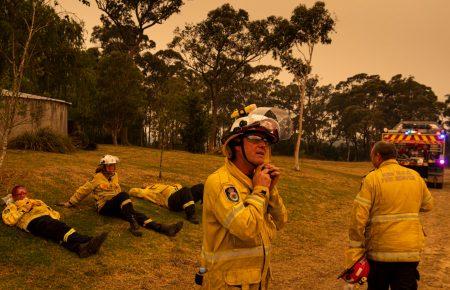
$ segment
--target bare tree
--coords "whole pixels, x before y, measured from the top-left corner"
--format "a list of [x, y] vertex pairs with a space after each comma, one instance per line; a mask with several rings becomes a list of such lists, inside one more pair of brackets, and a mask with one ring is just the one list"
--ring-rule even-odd
[[11, 30], [10, 55], [4, 51], [1, 52], [8, 61], [11, 66], [11, 92], [9, 93], [5, 90], [0, 90], [0, 101], [2, 105], [0, 113], [0, 144], [1, 148], [0, 161], [0, 168], [2, 167], [7, 151], [9, 136], [13, 128], [18, 125], [17, 120], [17, 116], [20, 110], [20, 92], [26, 66], [32, 54], [32, 42], [35, 35], [47, 25], [43, 24], [39, 24], [37, 20], [39, 9], [43, 6], [48, 5], [46, 1], [32, 0], [31, 3], [31, 12], [29, 16], [22, 19], [25, 23], [26, 31], [25, 37], [23, 43], [20, 42], [17, 35], [17, 31]]

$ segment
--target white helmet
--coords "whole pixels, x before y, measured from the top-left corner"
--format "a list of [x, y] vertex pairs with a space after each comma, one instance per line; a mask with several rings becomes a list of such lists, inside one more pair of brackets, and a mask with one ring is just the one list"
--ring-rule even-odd
[[[225, 135], [222, 141], [223, 144], [222, 151], [226, 157], [231, 157], [231, 149], [229, 145], [232, 140], [240, 136], [251, 133], [258, 132], [265, 134], [271, 144], [276, 143], [280, 140], [286, 140], [290, 138], [292, 134], [292, 123], [289, 114], [284, 110], [273, 107], [262, 107], [258, 108], [254, 105], [250, 105], [241, 111], [249, 114], [235, 120], [230, 129], [229, 133]], [[233, 113], [232, 117], [238, 115]]]
[[115, 156], [111, 155], [104, 155], [100, 160], [99, 165], [108, 165], [115, 164], [119, 162], [119, 158]]

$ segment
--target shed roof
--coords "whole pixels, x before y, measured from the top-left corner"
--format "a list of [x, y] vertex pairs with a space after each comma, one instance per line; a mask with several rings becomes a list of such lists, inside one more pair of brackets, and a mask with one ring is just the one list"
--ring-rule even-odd
[[[72, 103], [62, 100], [51, 98], [35, 95], [24, 93], [19, 93], [19, 97], [21, 98], [28, 99], [33, 99], [38, 100], [49, 101], [67, 104], [68, 105], [72, 105]], [[2, 90], [2, 94], [7, 96], [11, 96], [12, 94], [12, 92], [8, 90]]]

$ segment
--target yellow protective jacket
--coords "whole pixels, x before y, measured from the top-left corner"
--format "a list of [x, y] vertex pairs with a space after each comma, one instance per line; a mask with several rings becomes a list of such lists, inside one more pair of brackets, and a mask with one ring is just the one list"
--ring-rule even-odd
[[100, 210], [108, 200], [110, 200], [119, 193], [121, 192], [121, 188], [119, 184], [118, 174], [116, 173], [112, 176], [110, 181], [104, 175], [100, 172], [95, 174], [91, 180], [86, 182], [85, 184], [78, 188], [74, 195], [68, 201], [72, 204], [77, 204], [91, 193], [93, 193], [93, 196], [96, 202], [97, 210]]
[[171, 195], [183, 187], [179, 184], [173, 184], [171, 185], [156, 183], [148, 185], [144, 188], [134, 188], [130, 189], [129, 193], [130, 195], [148, 200], [158, 205], [163, 207], [168, 208], [168, 200]]
[[[41, 200], [24, 198], [24, 199], [11, 203], [3, 210], [2, 214], [2, 218], [4, 223], [10, 226], [16, 226], [26, 231], [29, 223], [33, 220], [39, 217], [47, 215], [55, 219], [60, 219], [60, 214], [52, 209], [43, 202]], [[28, 211], [29, 206], [31, 206], [31, 210]]]
[[206, 267], [207, 271], [204, 276], [202, 288], [207, 289], [223, 289], [240, 286], [244, 289], [267, 289], [268, 285], [271, 247], [271, 242], [275, 235], [275, 232], [283, 227], [287, 221], [287, 212], [282, 200], [275, 187], [269, 194], [269, 188], [262, 186], [253, 186], [252, 180], [240, 171], [233, 163], [226, 159], [225, 165], [208, 177], [205, 184], [203, 211], [203, 228], [202, 265]]
[[349, 235], [349, 247], [346, 253], [346, 267], [350, 267], [361, 257], [365, 254], [367, 258], [377, 261], [392, 262], [416, 262], [420, 260], [420, 254], [424, 245], [424, 236], [422, 227], [419, 217], [419, 212], [432, 210], [433, 199], [424, 181], [416, 171], [400, 166], [396, 160], [390, 159], [382, 163], [379, 168], [371, 172], [364, 178], [360, 190], [355, 199], [351, 216]]

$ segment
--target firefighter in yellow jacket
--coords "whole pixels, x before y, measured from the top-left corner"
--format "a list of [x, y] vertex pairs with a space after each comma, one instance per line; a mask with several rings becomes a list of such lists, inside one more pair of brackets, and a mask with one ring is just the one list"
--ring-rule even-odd
[[145, 214], [135, 211], [131, 200], [128, 193], [122, 191], [119, 182], [118, 176], [116, 172], [116, 165], [118, 162], [118, 158], [111, 155], [106, 155], [101, 159], [95, 174], [92, 179], [83, 185], [70, 197], [69, 201], [60, 203], [61, 206], [70, 207], [78, 203], [92, 193], [96, 202], [97, 210], [100, 215], [116, 217], [122, 218], [130, 223], [130, 232], [136, 236], [142, 236], [142, 232], [139, 231], [139, 226], [141, 226], [169, 236], [174, 236], [182, 229], [183, 222], [168, 225], [159, 223], [147, 217]]
[[376, 169], [368, 174], [363, 181], [360, 190], [355, 199], [351, 218], [349, 234], [349, 247], [346, 253], [346, 263], [347, 269], [364, 256], [368, 259], [370, 267], [368, 279], [368, 289], [387, 290], [390, 286], [392, 290], [400, 289], [417, 289], [417, 282], [419, 275], [417, 268], [421, 252], [424, 246], [424, 236], [422, 226], [419, 217], [419, 212], [431, 211], [433, 204], [433, 199], [424, 181], [417, 172], [399, 165], [395, 159], [397, 154], [395, 145], [381, 141], [375, 144], [371, 152], [371, 161]]
[[132, 188], [128, 191], [130, 195], [148, 200], [158, 205], [169, 209], [169, 210], [178, 212], [184, 210], [186, 215], [187, 220], [194, 224], [198, 224], [199, 221], [195, 213], [195, 203], [203, 200], [203, 184], [197, 184], [191, 187], [183, 187], [179, 184], [169, 184], [155, 183], [146, 186], [143, 188]]
[[96, 254], [107, 237], [107, 233], [102, 233], [101, 235], [94, 237], [87, 236], [80, 234], [60, 220], [60, 214], [49, 207], [43, 201], [35, 199], [30, 199], [27, 197], [28, 191], [24, 186], [18, 185], [13, 188], [12, 193], [12, 200], [2, 212], [2, 218], [5, 224], [12, 226], [16, 226], [36, 236], [42, 237], [53, 241], [59, 243], [67, 249], [78, 254], [82, 258]]
[[257, 109], [246, 116], [244, 112], [240, 118], [235, 121], [228, 136], [223, 139], [223, 151], [226, 156], [225, 165], [209, 176], [206, 181], [205, 185], [203, 209], [203, 238], [201, 267], [196, 279], [196, 284], [202, 284], [203, 289], [222, 289], [235, 287], [245, 289], [267, 289], [270, 272], [271, 243], [276, 231], [281, 229], [287, 221], [287, 212], [276, 186], [280, 176], [280, 172], [278, 168], [269, 162], [270, 150], [270, 144], [276, 143], [280, 138], [280, 124], [275, 120], [263, 115], [268, 112], [261, 107], [262, 111]]

